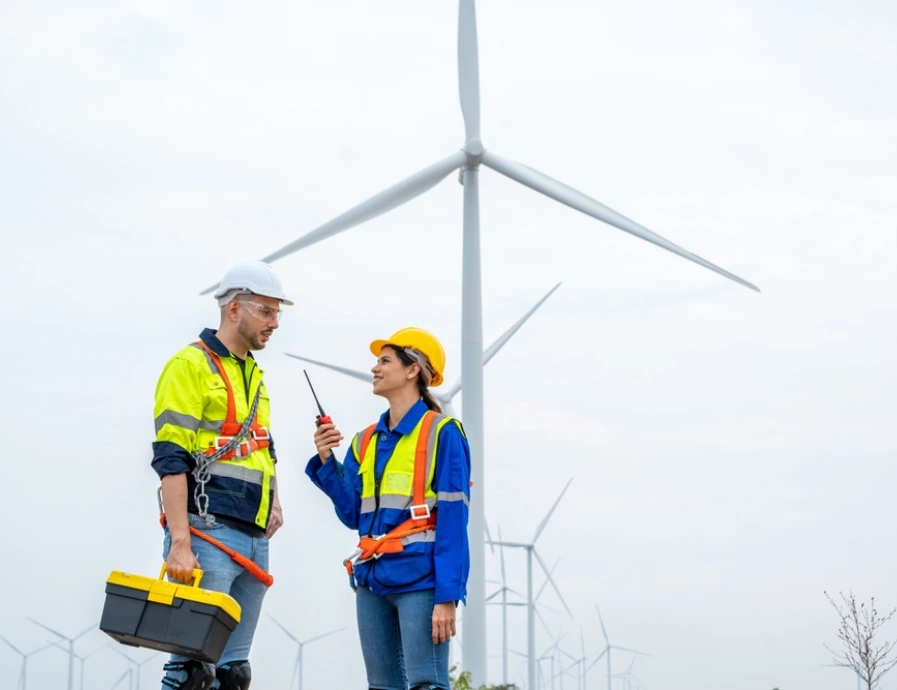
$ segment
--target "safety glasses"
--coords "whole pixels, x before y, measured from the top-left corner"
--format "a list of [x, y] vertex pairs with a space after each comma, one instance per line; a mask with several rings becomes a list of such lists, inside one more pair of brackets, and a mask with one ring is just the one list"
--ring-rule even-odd
[[267, 305], [250, 300], [237, 300], [242, 305], [256, 318], [264, 322], [269, 322], [274, 321], [279, 323], [283, 313], [283, 309], [275, 309]]

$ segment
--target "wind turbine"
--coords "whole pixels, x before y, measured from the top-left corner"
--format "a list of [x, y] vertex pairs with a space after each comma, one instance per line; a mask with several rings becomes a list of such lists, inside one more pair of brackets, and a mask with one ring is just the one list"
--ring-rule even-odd
[[[73, 652], [75, 658], [79, 660], [79, 690], [84, 690], [84, 669], [86, 660], [106, 647], [104, 646], [98, 648], [91, 652], [83, 656]], [[67, 651], [66, 647], [61, 642], [54, 641], [49, 644], [57, 647], [63, 651]], [[139, 690], [139, 680], [138, 682], [138, 690]]]
[[140, 690], [141, 671], [141, 667], [145, 664], [157, 659], [159, 655], [155, 653], [151, 655], [142, 661], [138, 661], [121, 651], [117, 646], [109, 645], [112, 649], [114, 651], [126, 659], [129, 663], [129, 669], [131, 664], [133, 664], [136, 671], [136, 685], [135, 690]]
[[614, 649], [638, 655], [647, 656], [652, 656], [652, 655], [635, 650], [630, 649], [611, 644], [609, 640], [604, 622], [596, 602], [595, 606], [599, 619], [602, 631], [606, 644], [604, 649], [587, 668], [586, 673], [602, 658], [607, 655], [607, 668], [608, 690], [612, 690], [611, 683], [612, 683], [611, 650]]
[[68, 690], [74, 690], [74, 660], [75, 656], [74, 649], [74, 642], [83, 636], [97, 628], [98, 623], [91, 626], [85, 629], [74, 637], [68, 637], [49, 627], [29, 617], [28, 618], [30, 621], [68, 642], [69, 665], [68, 684], [67, 686]]
[[[485, 148], [481, 140], [478, 47], [475, 0], [459, 0], [458, 43], [458, 85], [466, 141], [461, 149], [413, 174], [263, 258], [267, 262], [275, 261], [401, 206], [431, 189], [456, 170], [460, 170], [460, 181], [463, 186], [462, 316], [462, 369], [464, 380], [465, 427], [468, 433], [472, 461], [474, 485], [480, 487], [479, 499], [471, 503], [469, 530], [471, 549], [467, 609], [463, 634], [466, 640], [465, 664], [475, 687], [486, 682], [485, 559], [483, 524], [485, 511], [483, 392], [483, 370], [481, 355], [483, 349], [478, 174], [481, 165], [569, 207], [671, 252], [758, 292], [756, 286], [671, 242], [577, 190], [528, 166], [505, 158]], [[211, 286], [200, 294], [212, 292], [216, 286]]]
[[[558, 283], [546, 294], [512, 326], [485, 350], [483, 354], [483, 365], [485, 366], [522, 326], [562, 283]], [[314, 364], [349, 376], [369, 384], [374, 380], [371, 371], [365, 372], [319, 361], [295, 354], [285, 353], [287, 356]], [[462, 388], [463, 378], [462, 374], [449, 389], [443, 392], [431, 391], [432, 395], [439, 403], [447, 415], [456, 417], [452, 401]]]
[[0, 639], [15, 652], [22, 657], [22, 663], [17, 688], [21, 690], [27, 690], [26, 681], [27, 683], [27, 663], [29, 657], [53, 646], [53, 643], [49, 643], [39, 648], [27, 653], [23, 652], [5, 638], [0, 635]]
[[856, 669], [849, 664], [837, 663], [830, 664], [825, 664], [821, 666], [828, 667], [835, 667], [846, 668], [855, 671], [857, 678], [857, 690], [861, 690], [861, 675], [858, 669]]
[[303, 686], [303, 650], [305, 645], [335, 633], [344, 629], [342, 628], [338, 629], [300, 641], [278, 621], [269, 614], [268, 615], [298, 646], [298, 650], [290, 683], [290, 687], [292, 687], [294, 678], [298, 675], [298, 690], [302, 690]]
[[551, 584], [571, 619], [573, 615], [563, 598], [546, 565], [535, 548], [535, 544], [567, 489], [572, 481], [572, 477], [567, 483], [555, 502], [539, 524], [530, 543], [500, 541], [492, 542], [494, 545], [512, 548], [521, 548], [526, 551], [527, 559], [527, 602], [528, 668], [528, 677], [527, 688], [536, 688], [535, 625], [534, 627], [535, 609], [535, 601], [533, 595], [533, 557], [535, 557], [546, 576], [547, 581]]

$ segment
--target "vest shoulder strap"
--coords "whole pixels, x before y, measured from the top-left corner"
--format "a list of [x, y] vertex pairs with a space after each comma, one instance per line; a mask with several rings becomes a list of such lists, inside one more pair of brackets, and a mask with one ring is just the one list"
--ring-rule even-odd
[[365, 460], [367, 449], [377, 424], [371, 424], [362, 433], [358, 450], [358, 459], [359, 465], [363, 464]]
[[424, 415], [415, 454], [415, 462], [412, 507], [412, 516], [416, 517], [415, 512], [415, 507], [425, 507], [425, 495], [427, 479], [427, 453], [431, 428], [438, 414], [429, 409]]

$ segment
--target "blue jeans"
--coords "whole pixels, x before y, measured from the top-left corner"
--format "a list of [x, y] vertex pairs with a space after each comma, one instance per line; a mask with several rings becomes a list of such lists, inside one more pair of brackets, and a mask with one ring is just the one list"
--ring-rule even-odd
[[[199, 563], [203, 573], [199, 586], [203, 589], [227, 593], [237, 601], [241, 608], [240, 621], [231, 635], [223, 651], [219, 665], [233, 661], [248, 660], [264, 597], [268, 587], [230, 558], [225, 552], [195, 535], [191, 535], [191, 548]], [[191, 526], [206, 532], [220, 542], [254, 561], [264, 570], [268, 570], [269, 544], [266, 536], [252, 537], [234, 528], [217, 523], [210, 526], [201, 518], [193, 514], [187, 514]], [[167, 559], [171, 544], [169, 531], [166, 526], [163, 548], [163, 559]], [[187, 675], [184, 671], [168, 671], [167, 676], [174, 680], [183, 681]], [[185, 661], [190, 657], [171, 655], [170, 662]], [[160, 690], [171, 690], [168, 686], [162, 685]], [[212, 688], [219, 688], [217, 680]]]
[[450, 640], [435, 645], [432, 640], [433, 589], [388, 595], [378, 595], [360, 586], [356, 593], [356, 613], [360, 640], [367, 673], [368, 687], [375, 690], [407, 690], [423, 682], [444, 690], [450, 689], [448, 662]]

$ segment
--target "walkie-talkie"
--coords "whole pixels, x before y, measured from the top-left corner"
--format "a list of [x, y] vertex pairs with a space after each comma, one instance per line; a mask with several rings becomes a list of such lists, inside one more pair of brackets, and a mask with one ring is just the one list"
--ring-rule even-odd
[[332, 420], [329, 416], [325, 414], [323, 408], [318, 400], [307, 373], [303, 368], [303, 373], [304, 373], [309, 385], [320, 413], [316, 418], [315, 424], [318, 428], [323, 424], [331, 424]]

